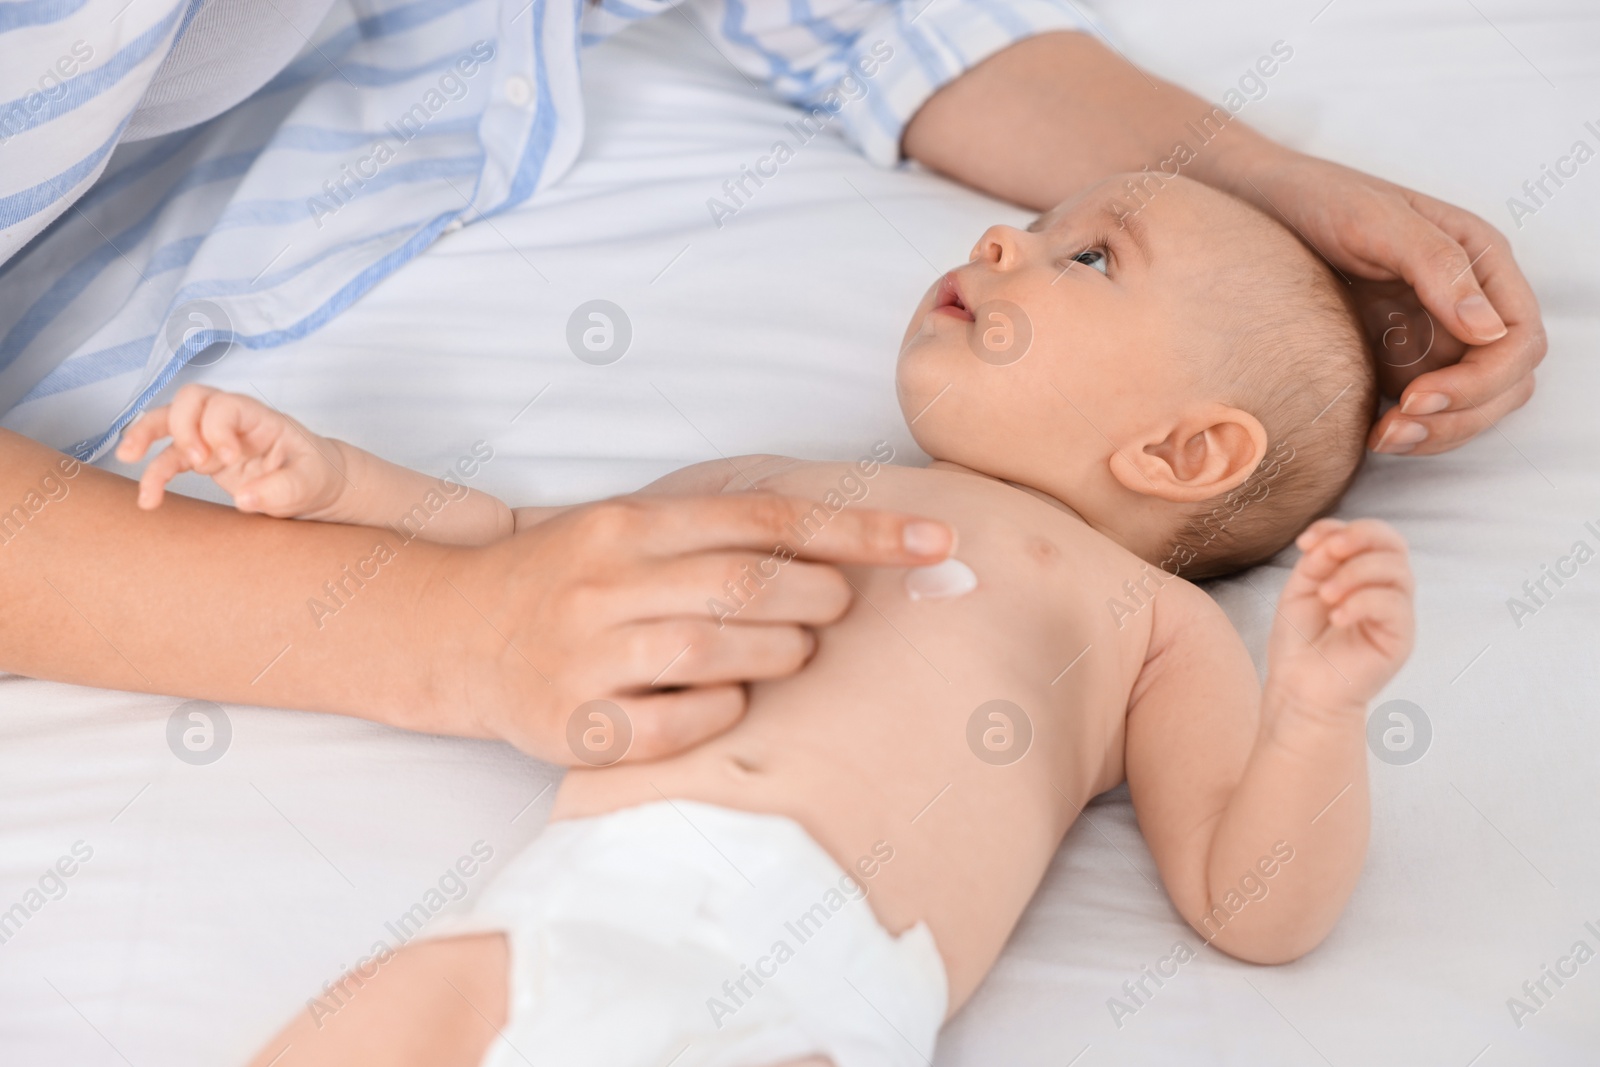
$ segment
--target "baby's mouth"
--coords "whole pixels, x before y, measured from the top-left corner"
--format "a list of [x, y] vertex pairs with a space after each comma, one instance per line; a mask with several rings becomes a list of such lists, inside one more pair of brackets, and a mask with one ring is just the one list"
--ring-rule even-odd
[[974, 321], [974, 317], [963, 299], [955, 273], [953, 271], [944, 275], [938, 284], [935, 295], [935, 302], [931, 313], [942, 313], [969, 322]]

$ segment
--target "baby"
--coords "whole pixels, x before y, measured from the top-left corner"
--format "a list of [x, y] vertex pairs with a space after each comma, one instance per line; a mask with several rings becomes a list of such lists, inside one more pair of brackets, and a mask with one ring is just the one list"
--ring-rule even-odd
[[[1259, 964], [1294, 960], [1325, 938], [1358, 879], [1368, 828], [1364, 710], [1410, 652], [1413, 590], [1401, 538], [1381, 522], [1324, 520], [1359, 466], [1376, 399], [1372, 359], [1338, 280], [1286, 230], [1237, 200], [1184, 179], [1170, 180], [1135, 214], [1118, 205], [1119, 178], [1092, 188], [1021, 230], [997, 225], [924, 298], [907, 329], [896, 374], [901, 406], [931, 466], [809, 462], [754, 456], [685, 468], [644, 491], [689, 494], [767, 490], [822, 500], [799, 539], [854, 500], [943, 520], [960, 532], [954, 560], [917, 571], [846, 568], [858, 598], [795, 677], [751, 685], [748, 714], [725, 734], [669, 760], [622, 763], [628, 724], [616, 706], [596, 701], [576, 709], [570, 738], [585, 766], [565, 776], [546, 831], [487, 887], [466, 928], [400, 949], [333, 1018], [299, 1017], [261, 1053], [258, 1064], [586, 1064], [691, 1067], [920, 1065], [931, 1061], [938, 1032], [990, 970], [1067, 831], [1088, 800], [1126, 781], [1144, 834], [1176, 910], [1215, 948]], [[156, 506], [166, 479], [192, 465], [213, 476], [245, 510], [373, 525], [392, 523], [439, 483], [313, 433], [246, 398], [192, 387], [130, 429], [118, 455], [132, 461], [169, 433], [178, 441], [145, 470], [140, 505]], [[1293, 540], [1302, 551], [1277, 606], [1264, 688], [1225, 614], [1191, 582], [1268, 560]], [[456, 500], [428, 522], [426, 537], [487, 543], [562, 510], [518, 509], [452, 485]], [[706, 590], [710, 615], [739, 611], [779, 574], [795, 546], [781, 545], [729, 586]]]

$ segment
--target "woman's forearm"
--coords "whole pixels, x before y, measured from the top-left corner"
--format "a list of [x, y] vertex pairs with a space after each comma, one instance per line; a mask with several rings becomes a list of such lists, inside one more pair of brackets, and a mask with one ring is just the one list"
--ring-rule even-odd
[[0, 621], [0, 669], [41, 678], [192, 698], [336, 712], [426, 729], [432, 679], [411, 635], [425, 631], [430, 573], [449, 550], [417, 540], [402, 541], [393, 531], [263, 518], [175, 495], [154, 512], [136, 508], [134, 482], [67, 458], [17, 434], [0, 431], [0, 601], [7, 609]]
[[[1089, 35], [1059, 31], [1027, 38], [991, 57], [931, 97], [907, 127], [902, 143], [906, 155], [959, 181], [1040, 211], [1108, 176], [1150, 167], [1156, 173], [1166, 161], [1169, 176], [1180, 168], [1184, 175], [1236, 193], [1246, 156], [1287, 152], [1222, 109], [1137, 67]], [[1179, 141], [1189, 146], [1189, 153], [1174, 153]]]

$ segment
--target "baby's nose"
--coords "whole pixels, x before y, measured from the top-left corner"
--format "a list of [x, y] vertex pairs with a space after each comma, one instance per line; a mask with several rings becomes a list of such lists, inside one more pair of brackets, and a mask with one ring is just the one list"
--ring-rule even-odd
[[1020, 231], [1011, 226], [995, 225], [987, 229], [974, 247], [970, 259], [975, 262], [984, 262], [1001, 269], [1008, 269], [1017, 263], [1019, 246]]

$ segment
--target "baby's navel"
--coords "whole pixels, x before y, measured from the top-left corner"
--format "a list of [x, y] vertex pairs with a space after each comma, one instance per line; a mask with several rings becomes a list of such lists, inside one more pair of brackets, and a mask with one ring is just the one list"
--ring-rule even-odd
[[735, 778], [746, 778], [762, 773], [762, 768], [758, 762], [751, 758], [737, 754], [731, 754], [727, 756], [729, 769]]
[[905, 584], [908, 597], [912, 600], [942, 599], [962, 596], [976, 588], [978, 583], [975, 573], [967, 565], [956, 559], [950, 558], [938, 564], [909, 570], [906, 575]]

